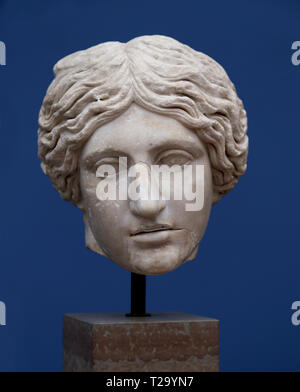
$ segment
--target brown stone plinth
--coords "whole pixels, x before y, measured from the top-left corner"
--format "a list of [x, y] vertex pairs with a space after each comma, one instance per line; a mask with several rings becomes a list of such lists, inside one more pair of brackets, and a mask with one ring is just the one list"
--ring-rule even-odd
[[63, 368], [64, 372], [73, 371], [79, 372], [86, 371], [92, 372], [143, 371], [170, 371], [174, 372], [185, 371], [189, 372], [218, 371], [219, 367], [219, 320], [182, 313], [167, 312], [165, 313], [152, 313], [151, 317], [136, 318], [127, 317], [123, 314], [117, 313], [69, 314], [64, 316], [64, 349]]

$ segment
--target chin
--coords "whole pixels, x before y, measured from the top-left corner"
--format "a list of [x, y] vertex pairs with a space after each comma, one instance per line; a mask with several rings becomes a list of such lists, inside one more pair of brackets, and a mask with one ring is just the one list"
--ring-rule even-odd
[[170, 272], [176, 269], [184, 263], [186, 262], [180, 258], [176, 258], [172, 257], [171, 258], [161, 257], [156, 257], [145, 258], [136, 260], [132, 260], [129, 266], [128, 265], [128, 270], [135, 273], [145, 275], [158, 275]]

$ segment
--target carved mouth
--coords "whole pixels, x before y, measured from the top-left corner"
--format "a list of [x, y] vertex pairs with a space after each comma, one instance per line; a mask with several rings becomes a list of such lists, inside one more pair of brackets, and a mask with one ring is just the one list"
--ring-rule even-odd
[[157, 225], [159, 226], [143, 227], [141, 228], [129, 235], [134, 236], [145, 234], [157, 232], [162, 231], [170, 230], [174, 230], [171, 226], [167, 225]]

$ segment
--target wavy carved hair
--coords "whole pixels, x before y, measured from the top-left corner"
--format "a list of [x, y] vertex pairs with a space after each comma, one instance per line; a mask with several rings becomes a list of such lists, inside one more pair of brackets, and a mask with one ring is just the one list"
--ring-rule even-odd
[[63, 199], [71, 201], [76, 205], [81, 198], [78, 170], [78, 164], [81, 148], [97, 128], [121, 115], [133, 102], [153, 112], [166, 115], [174, 118], [195, 131], [207, 147], [212, 168], [214, 189], [219, 199], [235, 186], [239, 178], [245, 173], [248, 149], [247, 118], [242, 102], [237, 96], [235, 88], [223, 68], [211, 58], [169, 37], [155, 35], [138, 37], [126, 43], [108, 42], [72, 54], [60, 60], [54, 67], [55, 78], [47, 90], [39, 115], [38, 153], [44, 173], [48, 175]]

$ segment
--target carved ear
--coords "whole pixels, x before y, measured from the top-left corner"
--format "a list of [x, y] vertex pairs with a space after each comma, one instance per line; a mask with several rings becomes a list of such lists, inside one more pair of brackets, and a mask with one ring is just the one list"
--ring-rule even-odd
[[100, 247], [95, 239], [87, 219], [85, 212], [83, 210], [83, 218], [85, 226], [85, 237], [86, 247], [93, 251], [106, 257], [108, 257]]

